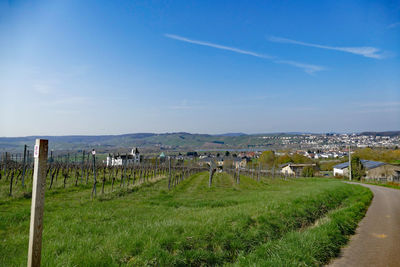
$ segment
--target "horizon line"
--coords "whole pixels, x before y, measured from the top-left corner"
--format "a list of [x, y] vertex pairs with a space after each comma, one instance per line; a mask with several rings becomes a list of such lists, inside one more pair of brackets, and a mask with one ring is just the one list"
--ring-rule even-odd
[[345, 132], [347, 131], [329, 131], [323, 132], [301, 131], [286, 131], [264, 132], [255, 133], [233, 132], [227, 132], [211, 134], [212, 133], [201, 133], [180, 131], [174, 132], [136, 132], [116, 134], [76, 134], [54, 135], [37, 135], [15, 136], [0, 136], [0, 139], [5, 138], [21, 138], [44, 137], [90, 137], [113, 136], [133, 135], [142, 134], [152, 134], [156, 135], [177, 134], [204, 135], [217, 136], [232, 134], [249, 135], [249, 136], [253, 135], [272, 134], [358, 134], [366, 132], [376, 133], [399, 132], [400, 134], [400, 129], [398, 130], [385, 130], [381, 131], [373, 130], [351, 131]]

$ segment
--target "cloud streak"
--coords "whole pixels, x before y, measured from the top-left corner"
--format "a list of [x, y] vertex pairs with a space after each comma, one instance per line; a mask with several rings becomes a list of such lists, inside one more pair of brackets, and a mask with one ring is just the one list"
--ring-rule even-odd
[[395, 28], [399, 26], [400, 26], [400, 22], [398, 22], [388, 25], [388, 28]]
[[294, 44], [303, 46], [312, 47], [323, 49], [339, 51], [345, 52], [370, 58], [381, 59], [385, 58], [385, 56], [381, 53], [380, 49], [373, 47], [340, 47], [323, 45], [304, 42], [285, 38], [272, 36], [267, 39], [272, 42], [281, 43]]
[[199, 109], [203, 109], [207, 108], [207, 106], [200, 102], [193, 103], [189, 103], [185, 98], [184, 100], [182, 100], [180, 104], [169, 106], [169, 109], [174, 110], [190, 110]]
[[178, 35], [170, 34], [164, 34], [165, 37], [176, 40], [188, 43], [209, 47], [224, 50], [255, 57], [270, 60], [275, 63], [279, 64], [283, 64], [290, 65], [295, 67], [300, 68], [310, 75], [318, 71], [324, 70], [325, 68], [321, 66], [308, 64], [303, 63], [289, 60], [282, 60], [275, 56], [257, 53], [255, 52], [227, 46], [213, 43], [205, 41], [195, 40], [184, 37]]
[[253, 52], [232, 47], [216, 44], [204, 41], [195, 40], [189, 39], [185, 37], [180, 36], [171, 34], [164, 34], [165, 37], [176, 40], [194, 44], [225, 50], [234, 52], [236, 53], [248, 55], [260, 58], [269, 59], [273, 59], [274, 57]]
[[325, 70], [326, 68], [321, 66], [309, 64], [307, 64], [299, 62], [287, 60], [276, 60], [275, 63], [281, 64], [285, 64], [289, 65], [303, 69], [306, 73], [311, 74], [312, 74], [319, 71]]
[[357, 106], [362, 107], [395, 107], [400, 107], [400, 101], [393, 101], [391, 102], [379, 102], [361, 103], [356, 103]]

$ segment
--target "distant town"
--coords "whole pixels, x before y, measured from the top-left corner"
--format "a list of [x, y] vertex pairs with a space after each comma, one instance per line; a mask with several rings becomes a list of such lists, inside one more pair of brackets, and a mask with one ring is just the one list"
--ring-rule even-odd
[[[247, 151], [284, 150], [302, 150], [307, 151], [312, 158], [340, 157], [346, 150], [349, 145], [353, 148], [362, 148], [366, 147], [379, 148], [398, 148], [400, 145], [400, 131], [392, 131], [390, 132], [338, 133], [327, 133], [323, 134], [305, 133], [279, 133], [257, 134], [232, 133], [216, 135], [200, 134], [194, 134], [182, 132], [172, 133], [139, 133], [119, 135], [87, 136], [46, 136], [50, 144], [50, 149], [57, 151], [74, 151], [94, 149], [106, 153], [113, 153], [118, 152], [125, 153], [126, 148], [133, 147], [140, 147], [143, 152], [150, 153], [156, 153], [160, 151], [171, 152], [178, 152], [195, 151], [199, 152], [214, 151], [238, 151], [243, 152]], [[21, 152], [22, 147], [26, 144], [29, 146], [33, 144], [35, 138], [40, 138], [40, 136], [29, 136], [27, 137], [0, 137], [0, 152]]]
[[284, 150], [284, 148], [294, 148], [298, 147], [309, 148], [314, 148], [318, 150], [322, 150], [325, 152], [306, 154], [312, 158], [333, 158], [340, 157], [344, 148], [350, 145], [351, 146], [357, 148], [373, 147], [390, 148], [397, 148], [400, 144], [400, 135], [388, 136], [382, 136], [374, 134], [369, 135], [361, 134], [299, 134], [301, 135], [285, 136], [265, 136], [259, 137], [265, 140], [272, 141], [276, 144], [280, 144]]

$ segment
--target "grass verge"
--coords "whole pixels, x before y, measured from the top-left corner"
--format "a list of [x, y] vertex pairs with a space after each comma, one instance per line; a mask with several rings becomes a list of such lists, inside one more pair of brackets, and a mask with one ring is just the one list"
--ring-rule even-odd
[[400, 183], [393, 182], [381, 183], [368, 182], [364, 182], [364, 183], [374, 185], [386, 187], [395, 189], [399, 189], [400, 191]]
[[302, 231], [292, 231], [288, 233], [282, 238], [278, 240], [264, 244], [248, 255], [240, 257], [236, 264], [242, 266], [252, 265], [269, 266], [320, 266], [328, 263], [330, 259], [335, 257], [340, 253], [340, 248], [348, 242], [350, 236], [354, 234], [358, 223], [364, 216], [372, 199], [372, 193], [368, 190], [363, 190], [358, 194], [350, 197], [344, 201], [341, 207], [329, 213], [323, 218], [322, 223]]
[[[224, 173], [215, 175], [212, 188], [208, 188], [208, 173], [201, 173], [192, 176], [168, 192], [166, 179], [126, 192], [91, 201], [88, 192], [90, 188], [80, 188], [46, 195], [42, 259], [42, 266], [173, 266], [230, 265], [316, 265], [323, 263], [336, 254], [356, 227], [358, 221], [363, 215], [372, 196], [369, 190], [360, 186], [347, 184], [331, 179], [299, 179], [287, 181], [268, 179], [257, 182], [242, 175], [240, 185], [236, 184], [232, 177]], [[26, 265], [29, 223], [30, 199], [19, 198], [1, 203], [0, 216], [0, 266], [19, 266]]]

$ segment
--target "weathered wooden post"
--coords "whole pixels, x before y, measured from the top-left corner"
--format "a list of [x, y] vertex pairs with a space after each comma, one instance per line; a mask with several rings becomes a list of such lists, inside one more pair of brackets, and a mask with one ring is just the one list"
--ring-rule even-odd
[[273, 163], [272, 172], [272, 177], [275, 178], [275, 162]]
[[13, 182], [15, 170], [12, 170], [11, 173], [10, 183], [9, 190], [9, 195], [11, 198], [12, 194]]
[[83, 150], [82, 154], [81, 169], [81, 184], [83, 184], [84, 167], [85, 154], [85, 150]]
[[23, 164], [22, 177], [21, 184], [22, 182], [22, 187], [24, 187], [24, 180], [26, 169], [26, 156], [27, 150], [27, 146], [25, 143], [24, 147], [24, 151]]
[[212, 161], [210, 162], [209, 177], [209, 187], [211, 187], [212, 183], [213, 169], [212, 165], [213, 165]]
[[169, 173], [168, 186], [168, 190], [170, 190], [171, 180], [171, 158], [169, 158]]
[[4, 171], [4, 176], [8, 175], [7, 174], [7, 166], [8, 156], [8, 152], [5, 152], [5, 156]]
[[93, 164], [93, 173], [94, 179], [92, 193], [92, 199], [94, 195], [95, 197], [96, 195], [96, 186], [97, 182], [96, 177], [96, 167], [95, 165], [96, 159], [95, 155], [96, 153], [94, 149], [92, 150]]
[[103, 166], [103, 176], [102, 185], [102, 189], [101, 193], [104, 194], [104, 190], [106, 178], [105, 174], [106, 170], [106, 168], [107, 167]]
[[30, 152], [28, 148], [27, 151], [27, 163], [29, 164], [26, 164], [30, 167], [31, 166], [30, 162], [31, 164], [30, 157]]
[[114, 176], [114, 168], [117, 168], [115, 167], [111, 167], [112, 169], [112, 190], [110, 191], [113, 191], [113, 187], [116, 179], [116, 177], [118, 174], [118, 169], [116, 169], [116, 173]]
[[125, 157], [125, 161], [123, 163], [124, 167], [123, 165], [123, 170], [122, 181], [121, 181], [123, 188], [125, 185], [126, 174], [126, 170], [128, 159], [128, 154], [126, 153]]
[[88, 152], [86, 168], [86, 186], [88, 183], [90, 168], [90, 152]]
[[349, 152], [348, 160], [349, 158], [349, 164], [348, 162], [349, 166], [348, 164], [349, 168], [348, 166], [349, 172], [349, 179], [351, 182], [352, 178], [352, 173], [351, 158], [351, 148], [349, 144], [348, 154]]
[[40, 139], [36, 139], [34, 150], [34, 173], [33, 178], [32, 201], [31, 210], [30, 233], [29, 238], [28, 261], [28, 267], [33, 267], [40, 266], [41, 260], [42, 237], [44, 204], [45, 188], [47, 165], [48, 144], [48, 140]]

